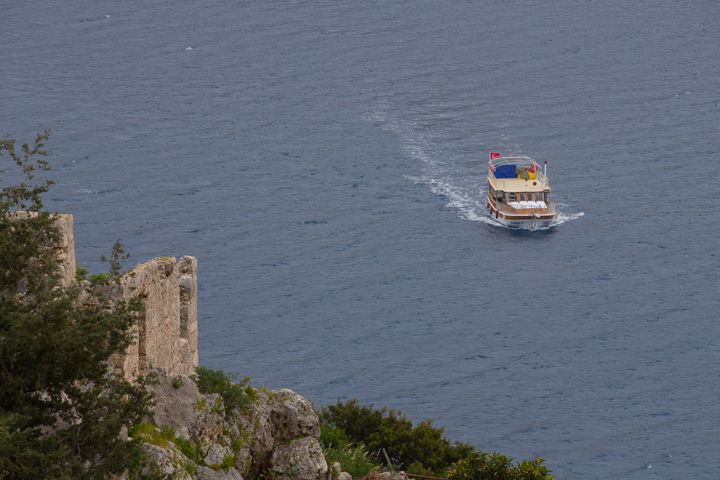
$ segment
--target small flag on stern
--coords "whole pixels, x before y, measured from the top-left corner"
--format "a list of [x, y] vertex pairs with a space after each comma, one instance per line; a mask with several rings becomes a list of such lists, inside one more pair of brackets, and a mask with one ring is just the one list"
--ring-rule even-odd
[[496, 152], [490, 152], [489, 155], [490, 160], [492, 160], [496, 158], [498, 158], [502, 156], [500, 153]]

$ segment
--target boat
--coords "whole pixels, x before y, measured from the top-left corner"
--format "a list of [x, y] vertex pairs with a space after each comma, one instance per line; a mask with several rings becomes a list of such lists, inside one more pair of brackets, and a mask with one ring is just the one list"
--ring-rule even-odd
[[534, 160], [527, 156], [504, 156], [496, 152], [490, 152], [488, 170], [487, 206], [489, 214], [497, 221], [506, 226], [531, 230], [535, 230], [549, 227], [556, 217], [555, 203], [550, 198], [551, 187], [547, 173], [547, 161], [542, 167]]

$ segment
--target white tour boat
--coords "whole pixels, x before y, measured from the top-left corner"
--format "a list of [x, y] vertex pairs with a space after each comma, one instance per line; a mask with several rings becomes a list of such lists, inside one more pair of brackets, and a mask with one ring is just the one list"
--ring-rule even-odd
[[495, 152], [490, 152], [488, 175], [487, 207], [490, 215], [499, 222], [505, 225], [532, 230], [549, 226], [556, 216], [555, 204], [549, 198], [551, 190], [547, 173], [547, 161], [542, 168], [533, 158], [525, 156], [511, 156], [505, 157]]

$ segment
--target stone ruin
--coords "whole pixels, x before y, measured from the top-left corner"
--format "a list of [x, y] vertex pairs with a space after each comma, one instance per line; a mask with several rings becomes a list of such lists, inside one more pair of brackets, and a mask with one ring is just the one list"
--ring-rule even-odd
[[[166, 375], [191, 375], [198, 365], [197, 284], [197, 259], [191, 256], [182, 256], [179, 261], [172, 257], [159, 257], [137, 265], [122, 276], [118, 284], [111, 287], [110, 294], [115, 298], [125, 300], [138, 296], [143, 303], [144, 311], [133, 332], [135, 339], [124, 355], [111, 359], [111, 368], [130, 380], [152, 369], [162, 370]], [[73, 216], [69, 214], [56, 214], [57, 224], [61, 234], [61, 244], [56, 247], [60, 264], [63, 285], [68, 286], [75, 284], [76, 265], [73, 228]]]

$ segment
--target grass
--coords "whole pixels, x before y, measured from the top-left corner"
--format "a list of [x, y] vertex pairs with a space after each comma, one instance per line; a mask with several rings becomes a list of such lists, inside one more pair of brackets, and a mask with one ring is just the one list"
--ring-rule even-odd
[[233, 410], [237, 409], [242, 410], [248, 407], [257, 400], [256, 391], [248, 385], [250, 380], [249, 377], [245, 377], [240, 383], [233, 383], [228, 375], [219, 370], [214, 370], [203, 367], [198, 367], [193, 378], [202, 394], [216, 393], [221, 395], [227, 410]]
[[174, 428], [170, 426], [164, 426], [160, 428], [149, 422], [141, 422], [133, 427], [130, 432], [131, 437], [156, 446], [167, 448], [169, 443], [173, 443], [181, 453], [195, 464], [200, 465], [204, 464], [203, 456], [199, 447], [188, 440], [176, 436]]
[[368, 474], [371, 470], [377, 466], [370, 460], [367, 452], [364, 446], [354, 446], [345, 446], [331, 447], [324, 449], [323, 453], [330, 469], [334, 462], [340, 463], [342, 470], [348, 472], [354, 478], [361, 478]]

